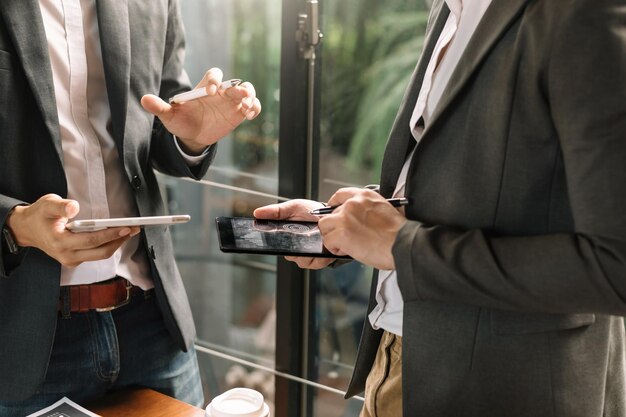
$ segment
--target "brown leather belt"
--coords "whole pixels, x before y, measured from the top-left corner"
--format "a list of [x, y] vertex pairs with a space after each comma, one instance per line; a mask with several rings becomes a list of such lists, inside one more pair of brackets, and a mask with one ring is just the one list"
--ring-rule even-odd
[[140, 287], [134, 286], [128, 281], [120, 276], [112, 279], [105, 281], [87, 285], [74, 285], [61, 288], [61, 296], [59, 302], [59, 311], [63, 311], [64, 302], [69, 297], [70, 312], [77, 313], [86, 312], [92, 310], [100, 312], [110, 311], [128, 304], [132, 295], [143, 291]]

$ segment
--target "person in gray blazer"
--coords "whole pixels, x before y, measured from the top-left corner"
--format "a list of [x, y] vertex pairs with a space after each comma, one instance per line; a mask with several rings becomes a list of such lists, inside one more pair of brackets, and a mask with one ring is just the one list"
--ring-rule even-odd
[[216, 142], [245, 120], [254, 118], [261, 110], [251, 83], [218, 90], [224, 74], [218, 69], [209, 70], [197, 86], [206, 88], [207, 97], [170, 106], [166, 99], [191, 88], [183, 68], [184, 38], [178, 0], [94, 0], [3, 0], [0, 6], [0, 224], [3, 233], [0, 260], [0, 416], [24, 416], [67, 396], [78, 402], [89, 401], [111, 390], [143, 385], [200, 406], [204, 402], [193, 344], [195, 331], [188, 300], [175, 262], [171, 239], [167, 227], [121, 227], [85, 233], [72, 233], [64, 227], [72, 219], [147, 216], [166, 214], [154, 171], [199, 179], [204, 176], [216, 152]]
[[[451, 1], [435, 0], [428, 25], [425, 46], [389, 136], [382, 167], [380, 193], [356, 188], [341, 189], [326, 203], [341, 206], [318, 221], [326, 245], [333, 253], [346, 254], [378, 269], [373, 280], [369, 311], [347, 397], [365, 390], [364, 416], [492, 417], [577, 417], [626, 416], [626, 343], [623, 316], [626, 312], [626, 19], [626, 3], [622, 0], [565, 0]], [[306, 212], [320, 204], [302, 199], [255, 210], [256, 217], [315, 220]], [[328, 259], [290, 258], [306, 269], [324, 267]], [[393, 196], [408, 196], [409, 204], [402, 212], [384, 201]]]

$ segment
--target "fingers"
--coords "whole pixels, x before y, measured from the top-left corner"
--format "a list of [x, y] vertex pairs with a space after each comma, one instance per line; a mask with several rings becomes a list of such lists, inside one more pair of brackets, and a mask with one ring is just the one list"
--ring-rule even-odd
[[45, 248], [45, 252], [62, 264], [67, 267], [74, 267], [84, 262], [100, 260], [110, 258], [120, 246], [140, 232], [140, 227], [122, 227], [120, 228], [112, 228], [94, 232], [74, 233], [67, 230], [53, 236], [53, 241], [48, 244]]
[[79, 213], [80, 209], [79, 203], [78, 202], [73, 200], [69, 200], [67, 204], [65, 206], [65, 214], [68, 219], [71, 219], [75, 217]]
[[373, 192], [369, 190], [364, 189], [355, 187], [345, 187], [347, 188], [342, 188], [336, 191], [331, 197], [328, 201], [327, 204], [331, 206], [338, 205], [342, 204], [349, 199], [357, 195], [361, 194], [365, 192]]
[[280, 213], [281, 211], [280, 204], [269, 204], [271, 205], [264, 206], [257, 208], [253, 211], [253, 217], [260, 219], [280, 219]]
[[221, 83], [223, 78], [223, 72], [220, 68], [214, 67], [206, 71], [203, 77], [196, 87], [197, 87], [211, 83], [215, 83], [217, 85]]
[[298, 199], [294, 199], [283, 203], [273, 204], [257, 208], [253, 213], [256, 218], [265, 219], [283, 219], [296, 220], [317, 221], [318, 217], [308, 213], [315, 208], [323, 207], [323, 204], [312, 200]]
[[[244, 82], [239, 85], [222, 90], [221, 89], [222, 94], [226, 97], [232, 100], [236, 100], [253, 99], [256, 97], [256, 92], [254, 86], [249, 82]], [[251, 106], [251, 100], [248, 104], [245, 105]]]
[[247, 120], [253, 120], [261, 111], [261, 104], [256, 95], [255, 87], [249, 82], [244, 82], [238, 86], [226, 89], [223, 93], [225, 96], [232, 100], [241, 101], [241, 112]]
[[324, 236], [324, 244], [327, 250], [331, 253], [337, 256], [344, 256], [348, 254], [343, 251], [337, 245], [342, 243], [342, 239], [339, 235], [336, 230], [328, 233]]
[[335, 216], [331, 215], [327, 215], [329, 216], [324, 216], [319, 220], [318, 225], [321, 234], [322, 234], [325, 247], [332, 253], [337, 254], [336, 252], [338, 249], [333, 245], [334, 241], [333, 239], [335, 236], [330, 235], [338, 228], [338, 223]]
[[61, 264], [67, 267], [75, 267], [84, 262], [93, 261], [110, 258], [121, 246], [131, 238], [130, 233], [125, 236], [116, 238], [116, 239], [92, 248], [69, 251], [62, 253], [57, 259]]
[[68, 231], [63, 232], [63, 246], [68, 250], [81, 250], [97, 248], [119, 239], [127, 236], [132, 237], [139, 233], [140, 229], [139, 227], [115, 227], [93, 232], [76, 233]]
[[237, 86], [225, 88], [219, 88], [222, 82], [223, 74], [219, 68], [210, 68], [195, 89], [206, 91], [207, 96], [201, 95], [202, 91], [195, 92], [184, 101], [173, 105], [168, 104], [156, 96], [149, 94], [142, 97], [141, 103], [145, 110], [158, 117], [168, 131], [175, 135], [190, 148], [194, 151], [201, 150], [223, 138], [230, 133], [245, 120], [251, 120], [258, 116], [261, 110], [261, 104], [251, 83], [245, 82]]
[[76, 200], [65, 199], [55, 194], [46, 194], [32, 204], [27, 206], [15, 207], [12, 211], [9, 219], [11, 228], [18, 243], [22, 246], [33, 246], [43, 250], [42, 246], [48, 241], [54, 240], [51, 236], [56, 233], [64, 231], [68, 220], [76, 216], [80, 210], [79, 204]]
[[141, 99], [141, 104], [145, 110], [158, 117], [163, 121], [168, 121], [171, 117], [172, 106], [164, 101], [159, 97], [155, 95], [151, 94], [146, 94]]
[[238, 86], [244, 88], [248, 91], [249, 95], [249, 97], [256, 97], [256, 91], [252, 83], [246, 81], [241, 84]]
[[43, 209], [47, 218], [67, 218], [69, 219], [75, 217], [79, 211], [79, 205], [77, 201], [68, 199], [64, 199], [55, 194], [49, 194], [40, 198], [40, 203], [43, 204]]
[[208, 70], [203, 77], [201, 81], [197, 84], [195, 88], [206, 87], [207, 92], [209, 96], [214, 96], [218, 92], [218, 88], [223, 78], [223, 73], [221, 69], [215, 67]]
[[287, 261], [295, 262], [299, 268], [306, 269], [321, 269], [326, 267], [334, 262], [335, 258], [329, 258], [307, 257], [300, 257], [284, 256]]
[[41, 250], [65, 266], [75, 266], [83, 262], [109, 258], [123, 243], [140, 232], [140, 227], [123, 227], [113, 228], [87, 233], [73, 233], [65, 228], [69, 218], [73, 218], [81, 211], [77, 201], [69, 199], [65, 199], [55, 194], [46, 194], [30, 206], [16, 207], [12, 213], [11, 220], [21, 245], [33, 247]]
[[250, 106], [247, 108], [243, 106], [242, 107], [242, 111], [244, 115], [244, 117], [248, 120], [253, 120], [261, 111], [261, 106], [260, 101], [256, 98], [250, 99], [252, 98], [247, 98], [243, 100], [246, 101], [253, 103], [251, 104], [247, 104]]
[[378, 192], [368, 189], [351, 187], [339, 189], [330, 199], [327, 204], [331, 206], [339, 206], [332, 214], [339, 214], [362, 212], [365, 208], [382, 202], [389, 206], [386, 201]]

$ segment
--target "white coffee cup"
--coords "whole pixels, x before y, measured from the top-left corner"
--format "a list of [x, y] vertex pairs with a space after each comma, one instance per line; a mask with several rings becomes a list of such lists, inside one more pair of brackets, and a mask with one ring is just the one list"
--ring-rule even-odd
[[270, 413], [269, 406], [264, 402], [264, 398], [262, 394], [256, 390], [245, 388], [235, 388], [225, 392], [219, 396], [215, 397], [207, 407], [205, 413], [207, 417], [269, 417]]

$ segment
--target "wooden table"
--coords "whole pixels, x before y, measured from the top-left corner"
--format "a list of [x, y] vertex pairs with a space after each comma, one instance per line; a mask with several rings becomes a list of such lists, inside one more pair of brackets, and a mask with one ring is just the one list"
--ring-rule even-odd
[[149, 389], [139, 389], [115, 392], [93, 402], [86, 404], [85, 408], [104, 417], [205, 417], [205, 412], [202, 408], [195, 407], [170, 397]]

